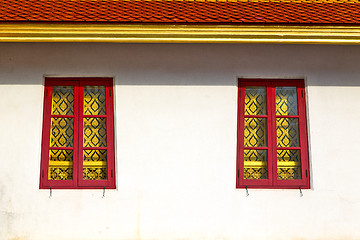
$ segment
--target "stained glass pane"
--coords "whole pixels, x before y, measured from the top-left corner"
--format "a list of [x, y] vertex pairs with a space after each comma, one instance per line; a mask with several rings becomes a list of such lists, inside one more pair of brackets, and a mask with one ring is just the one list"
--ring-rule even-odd
[[296, 87], [276, 87], [276, 115], [298, 115], [297, 93]]
[[276, 120], [277, 134], [277, 147], [298, 147], [299, 145], [299, 136], [298, 119], [296, 118], [277, 118]]
[[51, 149], [50, 151], [49, 149], [49, 170], [48, 179], [51, 180], [70, 180], [74, 177], [72, 176], [73, 170], [73, 151], [71, 150], [55, 150]]
[[301, 179], [301, 169], [300, 154], [300, 150], [277, 150], [277, 177], [279, 180], [296, 179]]
[[50, 147], [73, 147], [73, 118], [51, 118], [50, 142]]
[[83, 153], [83, 179], [86, 180], [92, 180], [107, 179], [107, 151], [105, 150], [84, 150]]
[[83, 123], [84, 134], [83, 135], [83, 146], [86, 147], [106, 147], [107, 143], [106, 124], [106, 118], [84, 118]]
[[74, 87], [72, 86], [53, 86], [52, 101], [52, 110], [51, 114], [54, 115], [73, 115], [74, 113]]
[[106, 115], [106, 103], [105, 90], [105, 86], [84, 86], [84, 115]]
[[244, 179], [267, 179], [268, 177], [267, 155], [267, 150], [251, 150], [245, 149], [244, 152]]
[[245, 118], [244, 121], [245, 121], [244, 134], [244, 146], [247, 147], [265, 147], [267, 146], [267, 142], [266, 138], [267, 138], [266, 128], [267, 122], [266, 118]]
[[266, 87], [246, 87], [245, 90], [245, 115], [266, 115]]

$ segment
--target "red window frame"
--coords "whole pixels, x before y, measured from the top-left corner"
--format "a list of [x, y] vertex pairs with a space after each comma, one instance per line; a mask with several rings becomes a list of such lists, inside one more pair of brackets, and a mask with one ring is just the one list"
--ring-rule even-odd
[[[237, 145], [237, 170], [236, 174], [237, 178], [236, 185], [237, 188], [269, 188], [278, 189], [285, 188], [289, 189], [298, 188], [306, 189], [310, 188], [309, 173], [308, 147], [307, 138], [306, 109], [305, 101], [304, 79], [238, 79], [238, 122]], [[279, 180], [277, 177], [277, 149], [281, 150], [283, 148], [277, 147], [276, 130], [276, 118], [282, 118], [280, 117], [293, 118], [297, 118], [299, 123], [299, 147], [287, 147], [286, 150], [300, 150], [301, 174], [301, 179], [295, 179]], [[244, 179], [244, 149], [250, 149], [267, 150], [268, 179]], [[267, 118], [267, 147], [244, 147], [244, 121], [245, 117]], [[284, 116], [276, 115], [275, 92], [275, 87], [296, 87], [297, 89], [298, 115], [290, 116]], [[245, 87], [249, 87], [256, 86], [266, 87], [266, 103], [267, 115], [245, 115]]]
[[[115, 189], [115, 170], [114, 141], [114, 120], [113, 89], [113, 78], [45, 78], [44, 106], [43, 115], [43, 130], [42, 139], [41, 162], [40, 185], [40, 189], [47, 189], [51, 188], [56, 189]], [[73, 148], [60, 148], [66, 150], [66, 149], [73, 150], [73, 176], [71, 180], [52, 180], [48, 179], [49, 163], [50, 137], [51, 117], [57, 117], [57, 115], [51, 115], [52, 95], [53, 86], [74, 86], [74, 115], [66, 115], [66, 118], [74, 118], [73, 135]], [[82, 175], [83, 163], [82, 158], [83, 149], [88, 149], [107, 150], [107, 179], [101, 180], [83, 180]], [[97, 117], [106, 118], [106, 136], [107, 142], [106, 147], [99, 148], [83, 147], [83, 117]], [[83, 115], [84, 87], [89, 85], [101, 86], [105, 86], [106, 102], [106, 115]], [[51, 149], [58, 149], [52, 146]], [[58, 116], [64, 117], [65, 115]]]

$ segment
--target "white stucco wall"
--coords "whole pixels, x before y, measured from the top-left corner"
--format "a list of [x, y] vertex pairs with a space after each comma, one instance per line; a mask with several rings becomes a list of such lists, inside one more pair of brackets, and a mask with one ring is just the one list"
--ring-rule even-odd
[[[259, 239], [360, 239], [359, 143], [360, 125], [360, 46], [208, 44], [85, 44], [55, 43], [0, 43], [0, 240], [91, 239], [141, 240], [202, 239], [220, 240]], [[104, 199], [101, 190], [53, 190], [53, 196], [49, 199], [49, 190], [39, 190], [40, 153], [44, 76], [112, 76], [115, 80], [116, 190], [108, 190]], [[249, 190], [250, 196], [246, 197], [244, 189], [235, 189], [236, 157], [237, 77], [292, 78], [306, 78], [311, 176], [311, 189], [303, 191], [304, 196], [300, 198], [298, 190]]]

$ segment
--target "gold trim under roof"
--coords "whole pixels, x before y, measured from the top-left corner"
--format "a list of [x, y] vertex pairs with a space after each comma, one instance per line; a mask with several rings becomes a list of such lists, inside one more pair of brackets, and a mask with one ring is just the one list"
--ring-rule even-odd
[[174, 25], [167, 24], [157, 25], [133, 24], [83, 24], [35, 23], [0, 23], [0, 42], [107, 42], [130, 43], [280, 43], [303, 44], [360, 44], [360, 26], [270, 26], [258, 25], [254, 26], [246, 25]]

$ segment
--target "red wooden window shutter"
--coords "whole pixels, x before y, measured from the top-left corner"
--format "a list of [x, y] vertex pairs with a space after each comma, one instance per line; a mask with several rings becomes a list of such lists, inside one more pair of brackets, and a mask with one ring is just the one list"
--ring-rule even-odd
[[112, 90], [113, 82], [111, 78], [45, 78], [45, 86], [42, 149], [40, 183], [40, 188], [63, 188], [67, 189], [78, 188], [115, 188], [114, 155], [114, 119]]
[[290, 80], [274, 79], [270, 80], [258, 79], [239, 79], [238, 98], [238, 136], [237, 159], [237, 188], [309, 188], [308, 154], [306, 120], [305, 103], [304, 80]]

